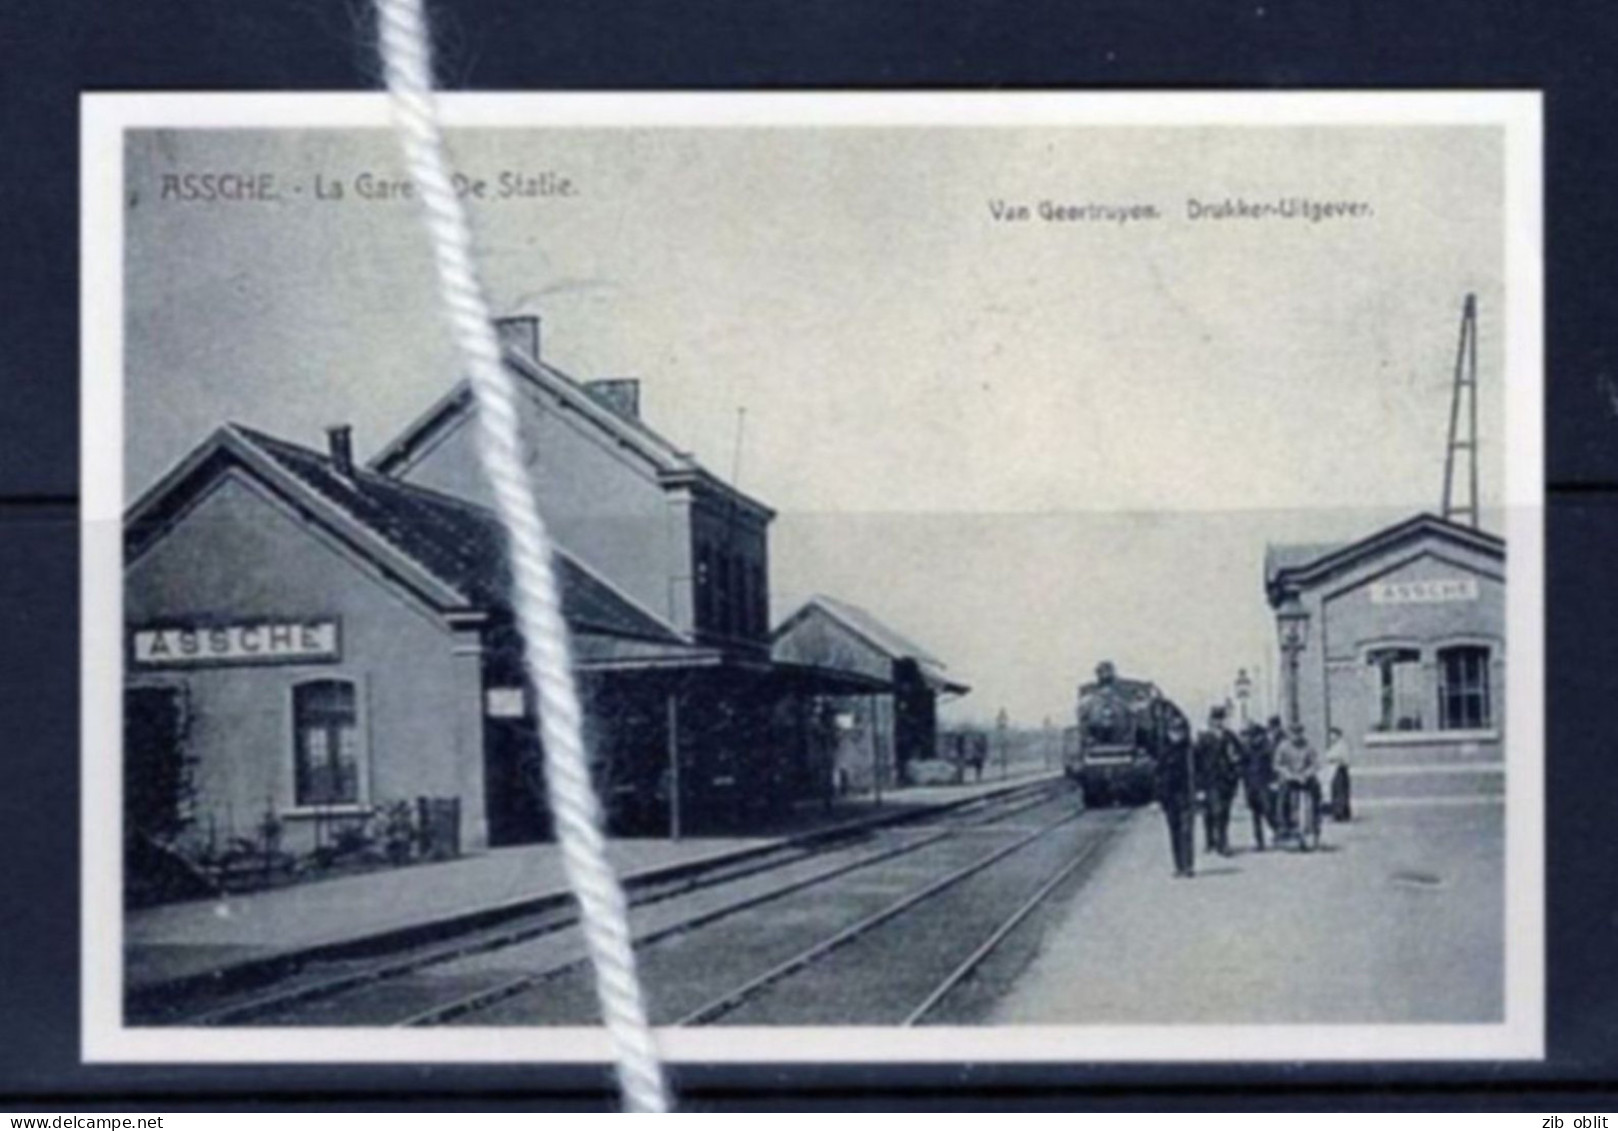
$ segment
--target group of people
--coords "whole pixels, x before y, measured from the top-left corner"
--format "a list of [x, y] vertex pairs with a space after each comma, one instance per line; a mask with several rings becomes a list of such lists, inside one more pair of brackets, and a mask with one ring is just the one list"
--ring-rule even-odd
[[1228, 726], [1226, 708], [1217, 705], [1210, 711], [1208, 727], [1193, 738], [1186, 718], [1175, 710], [1167, 721], [1165, 739], [1156, 759], [1156, 793], [1168, 824], [1176, 877], [1194, 876], [1196, 812], [1203, 814], [1205, 850], [1210, 854], [1231, 855], [1229, 828], [1236, 795], [1242, 791], [1251, 817], [1255, 849], [1265, 851], [1267, 835], [1292, 834], [1290, 794], [1297, 789], [1308, 793], [1318, 815], [1323, 803], [1322, 770], [1330, 771], [1330, 811], [1335, 820], [1350, 819], [1346, 748], [1341, 731], [1332, 727], [1324, 760], [1308, 740], [1301, 724], [1285, 729], [1277, 716], [1265, 726], [1253, 722], [1239, 735]]

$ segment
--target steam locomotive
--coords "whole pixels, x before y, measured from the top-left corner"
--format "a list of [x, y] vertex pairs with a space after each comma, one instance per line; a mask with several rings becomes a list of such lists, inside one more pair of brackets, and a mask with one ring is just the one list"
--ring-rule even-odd
[[1111, 662], [1104, 662], [1097, 667], [1095, 681], [1079, 686], [1077, 700], [1077, 726], [1070, 731], [1064, 745], [1064, 769], [1068, 777], [1081, 785], [1087, 806], [1102, 806], [1117, 803], [1140, 805], [1153, 799], [1155, 759], [1169, 719], [1181, 714], [1152, 682], [1118, 677]]

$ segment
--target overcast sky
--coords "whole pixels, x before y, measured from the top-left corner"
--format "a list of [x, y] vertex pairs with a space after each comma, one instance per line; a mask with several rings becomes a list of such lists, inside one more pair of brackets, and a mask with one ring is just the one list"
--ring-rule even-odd
[[[1114, 129], [481, 131], [453, 137], [459, 166], [497, 193], [500, 173], [568, 178], [574, 195], [493, 199], [473, 206], [496, 310], [542, 314], [547, 359], [577, 377], [639, 376], [646, 419], [727, 479], [736, 468], [738, 408], [746, 407], [740, 485], [780, 511], [771, 546], [777, 616], [815, 590], [850, 598], [932, 648], [975, 689], [958, 711], [1066, 721], [1074, 683], [1103, 656], [1200, 707], [1242, 666], [1270, 665], [1260, 568], [1265, 541], [1356, 537], [1406, 513], [1438, 507], [1458, 318], [1465, 293], [1479, 295], [1483, 501], [1493, 507], [1502, 495], [1502, 140], [1494, 129]], [[135, 496], [224, 418], [316, 445], [326, 423], [354, 422], [358, 454], [368, 457], [446, 388], [457, 369], [433, 296], [430, 262], [415, 203], [359, 199], [357, 177], [398, 178], [394, 139], [378, 131], [135, 133], [127, 150], [127, 494]], [[1355, 220], [1188, 220], [1187, 201], [1234, 197], [1365, 202]], [[1162, 219], [1129, 223], [996, 222], [991, 205], [1042, 201], [1155, 205]], [[271, 172], [276, 202], [186, 202], [164, 197], [165, 173]], [[345, 198], [317, 200], [316, 176]]]

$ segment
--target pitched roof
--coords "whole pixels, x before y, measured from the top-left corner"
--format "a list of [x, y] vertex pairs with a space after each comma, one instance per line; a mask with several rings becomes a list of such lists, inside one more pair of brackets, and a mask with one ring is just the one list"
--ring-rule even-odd
[[943, 666], [941, 662], [919, 645], [878, 619], [863, 608], [835, 598], [816, 594], [806, 603], [806, 607], [818, 606], [893, 659], [911, 659], [932, 665]]
[[1332, 542], [1271, 544], [1266, 547], [1264, 567], [1266, 582], [1271, 581], [1280, 571], [1299, 568], [1335, 552], [1350, 543]]
[[[697, 479], [771, 517], [774, 511], [706, 470], [690, 452], [683, 451], [637, 417], [629, 417], [604, 405], [575, 379], [552, 366], [508, 345], [503, 348], [503, 361], [529, 395], [548, 394], [572, 410], [567, 416], [601, 432], [646, 460], [659, 477], [677, 480]], [[378, 453], [367, 466], [388, 477], [400, 474], [416, 450], [435, 437], [468, 421], [475, 407], [470, 381], [463, 378]]]
[[[512, 586], [502, 526], [496, 514], [471, 503], [357, 468], [350, 476], [339, 472], [327, 455], [237, 424], [223, 426], [133, 506], [126, 518], [126, 560], [132, 560], [160, 537], [177, 500], [191, 495], [230, 461], [246, 466], [270, 487], [287, 495], [363, 553], [381, 560], [390, 572], [443, 610], [509, 610]], [[685, 639], [671, 626], [629, 600], [565, 552], [555, 554], [564, 615], [571, 626], [612, 635], [683, 644]]]
[[838, 622], [892, 660], [910, 660], [915, 662], [923, 678], [937, 690], [965, 693], [971, 688], [944, 675], [945, 664], [916, 643], [860, 607], [825, 595], [817, 594], [811, 598], [776, 629], [773, 635], [778, 640], [796, 623], [816, 610]]
[[1427, 513], [1421, 513], [1393, 525], [1378, 530], [1359, 540], [1339, 543], [1273, 544], [1267, 547], [1265, 558], [1265, 584], [1273, 602], [1279, 598], [1281, 580], [1305, 584], [1354, 565], [1368, 556], [1386, 552], [1417, 537], [1433, 536], [1462, 545], [1488, 556], [1504, 559], [1506, 544], [1502, 538], [1477, 528], [1460, 525]]

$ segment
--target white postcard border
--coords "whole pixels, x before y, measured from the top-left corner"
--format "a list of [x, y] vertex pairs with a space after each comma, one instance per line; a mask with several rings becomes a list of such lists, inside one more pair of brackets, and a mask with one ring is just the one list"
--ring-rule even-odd
[[[1225, 93], [1003, 94], [452, 94], [441, 99], [444, 122], [452, 127], [753, 126], [856, 126], [1497, 125], [1506, 131], [1507, 422], [1508, 664], [1505, 1021], [1478, 1025], [1134, 1025], [937, 1028], [725, 1028], [659, 1031], [663, 1055], [682, 1063], [1344, 1061], [1535, 1059], [1544, 1057], [1543, 324], [1541, 97], [1533, 92]], [[122, 936], [119, 777], [108, 765], [121, 744], [123, 440], [123, 133], [130, 128], [391, 128], [387, 102], [381, 94], [163, 94], [86, 94], [81, 117], [81, 535], [82, 1056], [97, 1063], [531, 1062], [590, 1063], [611, 1059], [604, 1032], [590, 1028], [411, 1030], [129, 1028], [122, 1023]]]

